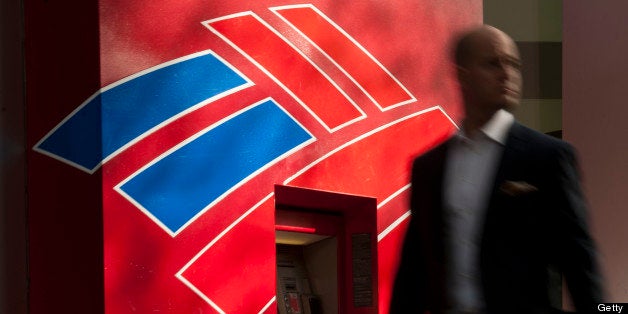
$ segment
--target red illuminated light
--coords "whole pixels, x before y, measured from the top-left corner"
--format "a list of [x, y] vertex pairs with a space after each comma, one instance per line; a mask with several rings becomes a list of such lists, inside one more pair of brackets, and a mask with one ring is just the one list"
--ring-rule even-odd
[[316, 228], [306, 227], [293, 226], [283, 225], [275, 225], [275, 230], [280, 231], [298, 232], [303, 233], [315, 234], [316, 232]]

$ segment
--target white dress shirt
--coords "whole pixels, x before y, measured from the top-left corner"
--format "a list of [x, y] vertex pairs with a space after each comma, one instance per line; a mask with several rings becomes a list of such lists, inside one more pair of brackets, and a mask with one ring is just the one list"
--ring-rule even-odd
[[449, 149], [445, 166], [444, 197], [446, 224], [446, 231], [450, 252], [451, 259], [448, 268], [450, 274], [447, 278], [453, 313], [461, 311], [481, 311], [485, 308], [480, 284], [479, 255], [479, 244], [484, 217], [490, 192], [492, 186], [508, 132], [514, 121], [513, 115], [505, 110], [499, 110], [472, 138], [466, 135], [462, 129], [456, 134], [452, 145]]

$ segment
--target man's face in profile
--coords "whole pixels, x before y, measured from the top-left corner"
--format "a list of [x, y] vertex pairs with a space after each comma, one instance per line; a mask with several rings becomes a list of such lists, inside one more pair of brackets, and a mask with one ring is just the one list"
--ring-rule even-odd
[[495, 111], [500, 109], [513, 110], [519, 103], [521, 97], [522, 79], [520, 70], [521, 64], [518, 50], [514, 42], [507, 35], [496, 30], [487, 30], [474, 36], [466, 63], [460, 66], [459, 76], [462, 87], [470, 98], [471, 105], [477, 107], [478, 110], [491, 110]]

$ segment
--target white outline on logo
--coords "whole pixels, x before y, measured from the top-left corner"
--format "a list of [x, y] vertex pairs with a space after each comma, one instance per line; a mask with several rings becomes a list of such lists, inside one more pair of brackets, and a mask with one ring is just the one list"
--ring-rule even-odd
[[[172, 237], [176, 237], [179, 233], [201, 216], [216, 204], [226, 197], [232, 192], [249, 181], [260, 173], [271, 167], [278, 162], [317, 140], [315, 136], [270, 96], [232, 114], [209, 126], [198, 132], [160, 155], [119, 183], [114, 188], [115, 190], [145, 214]], [[219, 196], [201, 210], [180, 227], [174, 231], [169, 228], [136, 200], [121, 189], [124, 184], [150, 167], [187, 144], [192, 142], [203, 135], [244, 112], [270, 100], [278, 107], [291, 119], [312, 137], [306, 141], [277, 157], [246, 177]]]
[[[247, 11], [205, 21], [201, 23], [203, 25], [226, 42], [246, 58], [257, 67], [285, 91], [311, 114], [328, 132], [332, 133], [347, 126], [363, 119], [367, 117], [365, 112], [319, 67], [308, 57], [300, 50], [296, 47], [285, 37], [257, 15], [251, 11]], [[221, 33], [210, 25], [213, 22], [235, 18], [243, 16], [251, 16], [260, 22], [264, 26], [285, 42], [299, 54], [319, 72], [360, 112], [361, 116], [352, 120], [350, 120], [338, 126], [331, 128], [310, 108], [295, 94], [268, 70], [243, 50]]]
[[[299, 5], [290, 5], [274, 7], [269, 9], [297, 32], [318, 50], [356, 85], [381, 111], [386, 111], [410, 103], [418, 101], [400, 81], [394, 76], [370, 53], [368, 51], [343, 29], [316, 7], [311, 4], [303, 4]], [[330, 56], [310, 38], [307, 36], [293, 24], [278, 12], [284, 10], [292, 9], [294, 8], [309, 8], [318, 14], [341, 33], [376, 64], [393, 80], [406, 92], [410, 99], [401, 102], [384, 108], [377, 102], [371, 94], [367, 92], [365, 88]]]
[[[203, 293], [193, 284], [189, 280], [183, 276], [183, 273], [199, 258], [216, 243], [220, 240], [238, 224], [269, 199], [274, 196], [274, 192], [271, 192], [232, 223], [202, 249], [182, 268], [176, 273], [175, 277], [179, 279], [182, 282], [220, 313], [225, 314], [225, 312], [214, 302], [206, 295]], [[276, 299], [275, 295], [269, 302], [261, 309], [259, 313], [263, 313]]]
[[[252, 81], [233, 66], [214, 52], [210, 50], [206, 50], [172, 60], [136, 73], [106, 86], [100, 89], [87, 99], [44, 136], [41, 140], [34, 145], [33, 150], [65, 163], [93, 175], [102, 165], [116, 156], [123, 151], [160, 129], [181, 117], [207, 104], [255, 85]], [[89, 169], [72, 161], [40, 148], [39, 146], [59, 128], [96, 97], [106, 91], [132, 80], [147, 74], [174, 64], [202, 56], [210, 54], [216, 58], [246, 81], [246, 83], [230, 89], [206, 99], [167, 119], [138, 136], [102, 159], [94, 168]]]

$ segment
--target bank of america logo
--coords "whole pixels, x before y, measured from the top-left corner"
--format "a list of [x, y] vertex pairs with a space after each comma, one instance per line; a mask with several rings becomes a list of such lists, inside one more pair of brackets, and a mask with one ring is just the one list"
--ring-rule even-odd
[[[277, 101], [268, 96], [227, 115], [154, 159], [114, 188], [145, 213], [170, 235], [175, 236], [195, 219], [248, 179], [280, 160], [317, 140], [303, 123], [299, 121]], [[211, 106], [218, 100], [246, 92], [256, 84], [213, 51], [202, 51], [151, 68], [102, 88], [80, 106], [36, 144], [34, 149], [89, 173], [95, 172], [102, 165], [147, 136], [202, 107]], [[202, 22], [204, 26], [222, 39], [263, 72], [304, 108], [330, 134], [365, 118], [364, 104], [348, 95], [340, 85], [299, 46], [252, 12], [244, 12]], [[359, 89], [370, 102], [383, 111], [412, 102], [416, 100], [366, 49], [314, 6], [308, 4], [269, 8], [275, 14], [319, 52]]]
[[[273, 205], [273, 183], [345, 192], [344, 187], [365, 186], [362, 174], [364, 169], [387, 175], [385, 183], [368, 185], [364, 194], [376, 196], [386, 215], [378, 215], [378, 240], [383, 238], [409, 216], [404, 206], [398, 206], [410, 187], [405, 179], [405, 158], [420, 148], [427, 147], [450, 129], [452, 123], [439, 106], [417, 112], [402, 106], [417, 103], [409, 91], [362, 45], [316, 7], [306, 4], [270, 8], [258, 14], [248, 11], [203, 21], [199, 27], [207, 30], [219, 48], [196, 52], [150, 68], [102, 88], [86, 100], [34, 146], [35, 150], [91, 174], [103, 168], [103, 197], [109, 202], [103, 213], [112, 226], [119, 220], [140, 224], [134, 238], [120, 240], [118, 234], [131, 234], [105, 228], [105, 241], [113, 237], [111, 245], [126, 247], [134, 253], [110, 253], [114, 259], [143, 255], [146, 243], [156, 243], [149, 248], [165, 256], [177, 256], [176, 261], [165, 259], [140, 265], [150, 271], [150, 286], [165, 286], [166, 294], [192, 291], [217, 313], [268, 313], [275, 300], [275, 289], [243, 274], [258, 271], [248, 252], [246, 256], [238, 255], [242, 245], [260, 246], [249, 239], [257, 237], [256, 230], [246, 230], [251, 220], [262, 218]], [[123, 264], [106, 270], [106, 282], [120, 282], [135, 294], [121, 300], [115, 294], [110, 302], [124, 310], [128, 300], [153, 304], [154, 299], [164, 299], [163, 293], [146, 291], [147, 280]], [[266, 252], [256, 252], [266, 261], [272, 259]], [[398, 153], [393, 156], [386, 154], [392, 148]], [[151, 273], [158, 267], [161, 273]]]

